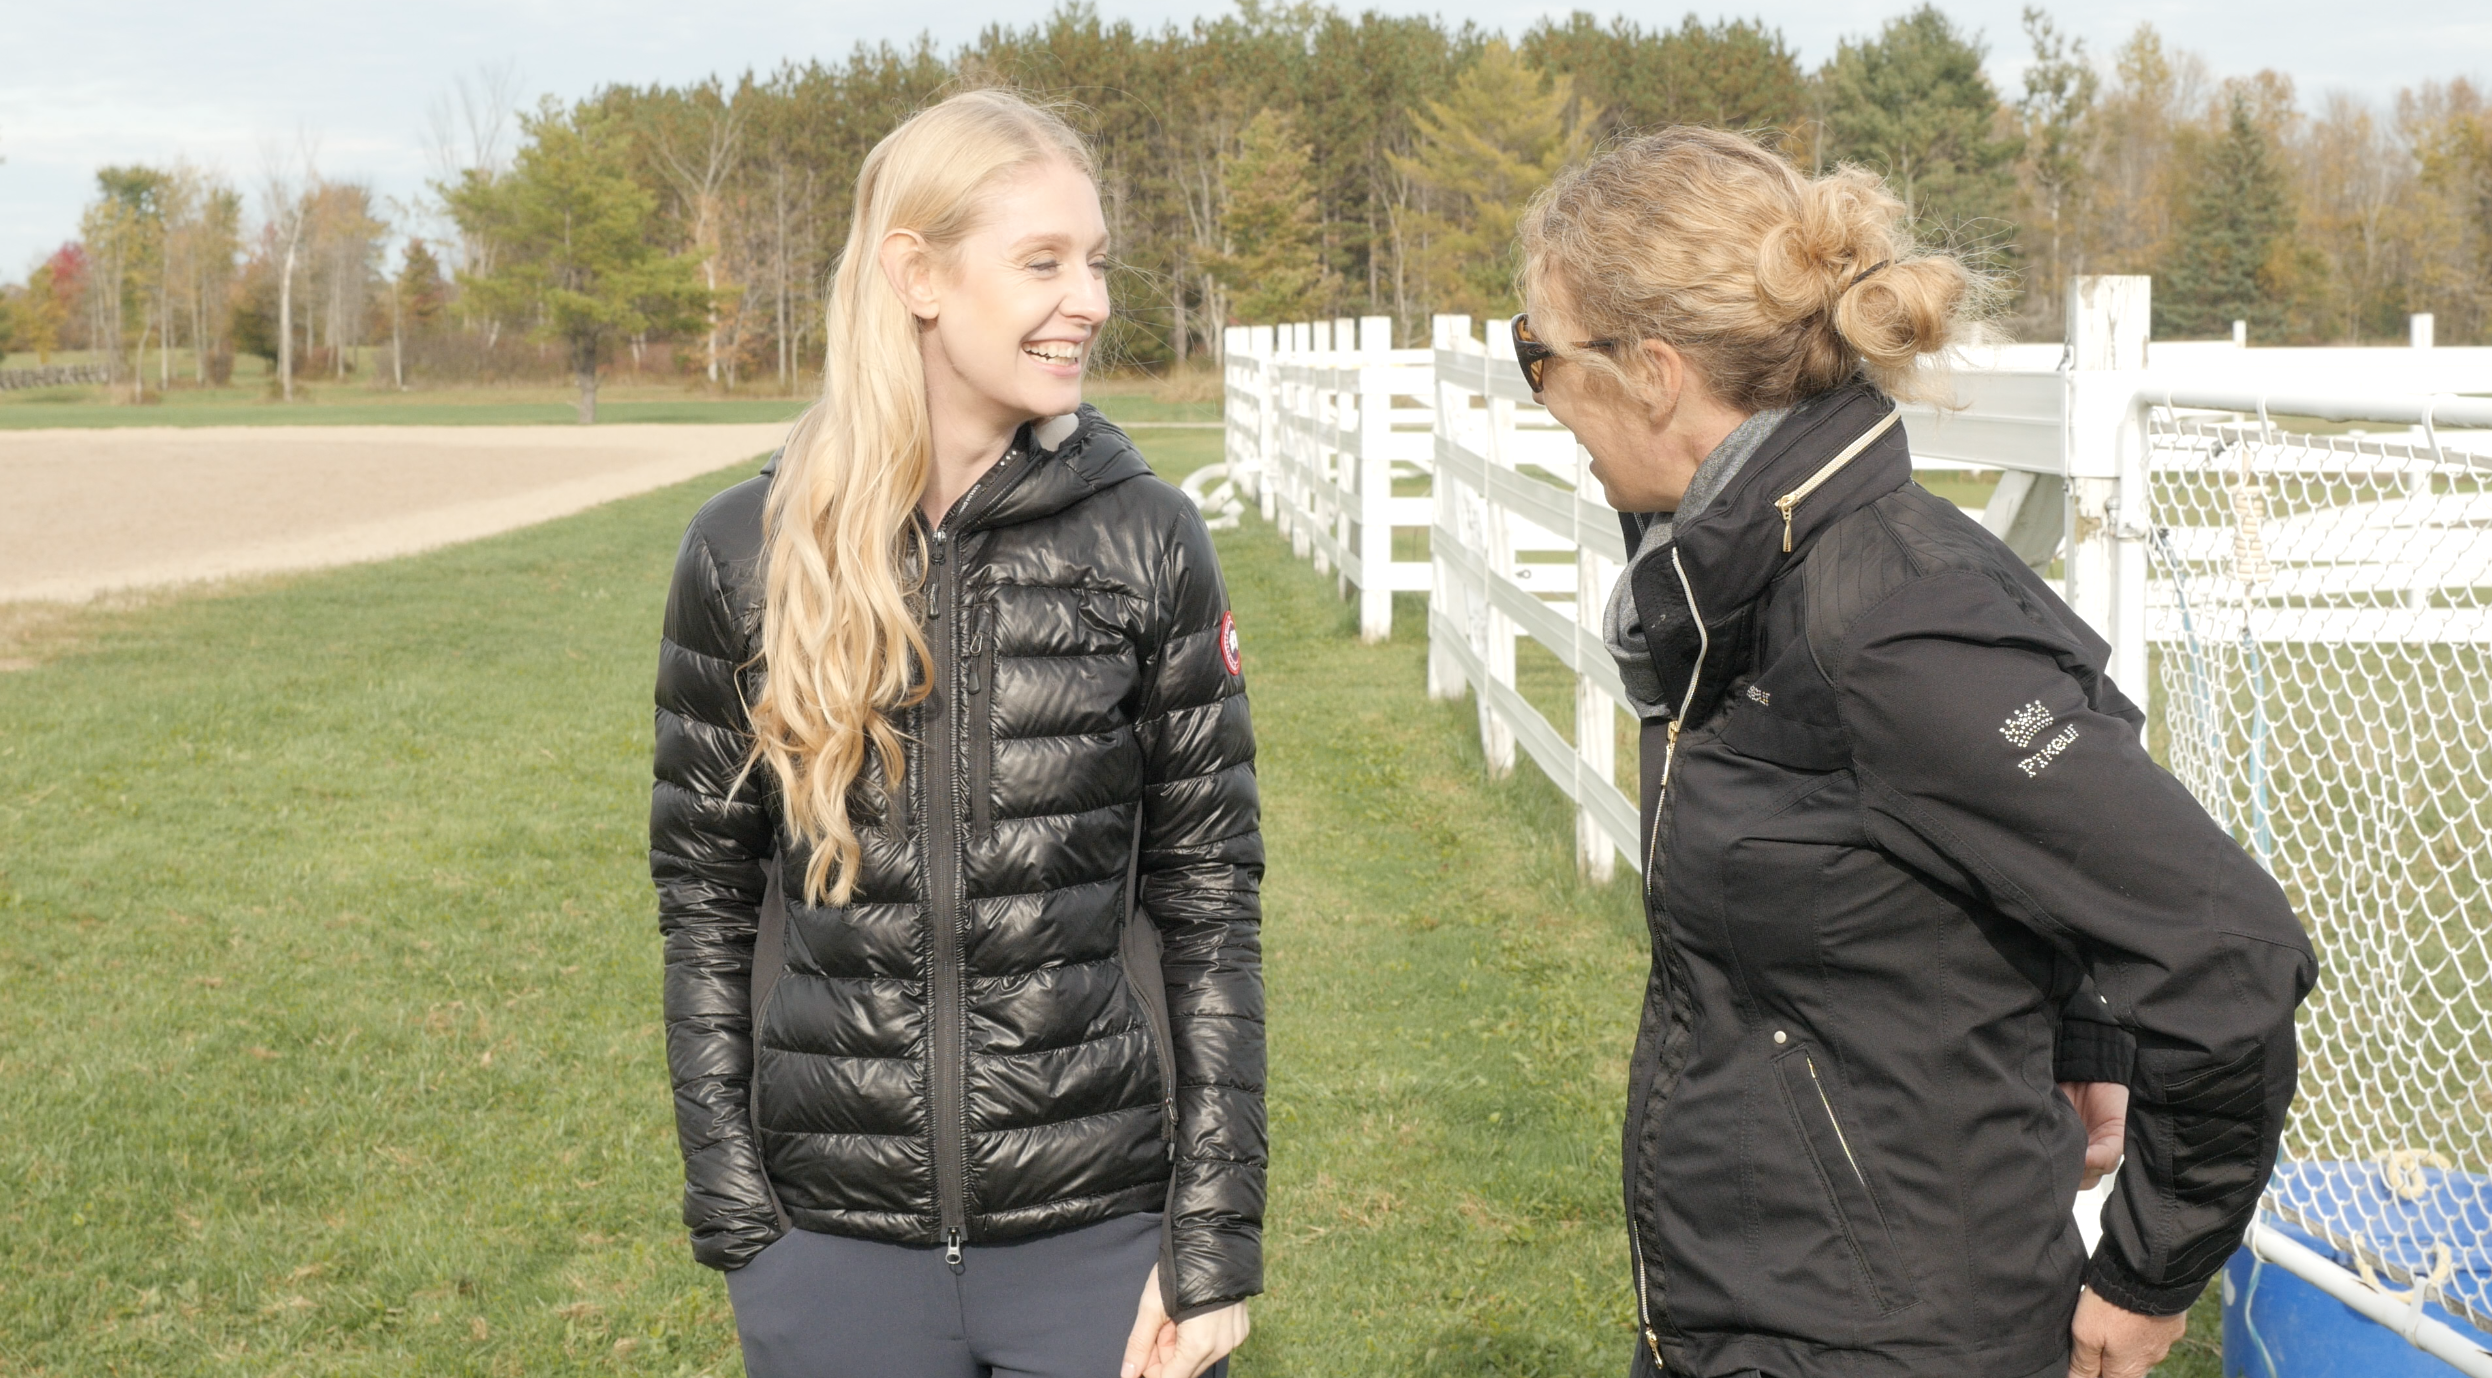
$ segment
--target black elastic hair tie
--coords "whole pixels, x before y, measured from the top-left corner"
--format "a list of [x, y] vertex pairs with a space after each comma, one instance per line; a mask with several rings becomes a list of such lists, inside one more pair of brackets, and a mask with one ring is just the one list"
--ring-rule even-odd
[[1882, 260], [1857, 274], [1846, 286], [1843, 290], [1847, 292], [1858, 286], [1868, 278], [1892, 265], [1893, 260]]

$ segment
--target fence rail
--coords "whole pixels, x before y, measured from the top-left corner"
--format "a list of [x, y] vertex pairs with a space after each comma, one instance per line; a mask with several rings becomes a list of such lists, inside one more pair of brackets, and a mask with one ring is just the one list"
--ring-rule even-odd
[[[2492, 1357], [2353, 1267], [2426, 1291], [2477, 1325], [2492, 1324], [2492, 1262], [2434, 1283], [2429, 1260], [2492, 1247], [2480, 1224], [2492, 1198], [2492, 1021], [2492, 871], [2492, 738], [2492, 443], [2492, 384], [2492, 350], [2247, 350], [2191, 345], [2148, 351], [2146, 280], [2090, 277], [2074, 288], [2065, 347], [2008, 347], [1954, 372], [1954, 406], [1904, 409], [1915, 468], [1984, 469], [2000, 476], [1979, 520], [2052, 582], [2113, 647], [2110, 670], [2169, 738], [2173, 769], [2291, 892], [2335, 978], [2302, 1011], [2309, 1088], [2265, 1209], [2326, 1241], [2333, 1253], [2299, 1248], [2261, 1224], [2259, 1253], [2335, 1295], [2395, 1299], [2401, 1335], [2475, 1373]], [[1383, 319], [1232, 329], [1228, 343], [1228, 472], [1308, 557], [1358, 593], [1362, 634], [1389, 635], [1394, 592], [1426, 591], [1431, 695], [1475, 698], [1484, 756], [1500, 772], [1527, 755], [1576, 806], [1578, 861], [1596, 878], [1637, 860], [1637, 805], [1618, 784], [1619, 712], [1635, 713], [1600, 635], [1601, 609], [1628, 552], [1582, 453], [1523, 387], [1505, 322], [1436, 317], [1427, 350], [1394, 349]], [[1572, 714], [1543, 712], [1548, 680], [1518, 681], [1518, 647], [1542, 647], [1572, 683]], [[2417, 1186], [2395, 1222], [2356, 1187], [2372, 1179]], [[2279, 426], [2276, 417], [2395, 426], [2384, 435]]]
[[108, 383], [110, 379], [107, 367], [100, 364], [43, 366], [34, 368], [0, 368], [0, 392], [58, 386]]

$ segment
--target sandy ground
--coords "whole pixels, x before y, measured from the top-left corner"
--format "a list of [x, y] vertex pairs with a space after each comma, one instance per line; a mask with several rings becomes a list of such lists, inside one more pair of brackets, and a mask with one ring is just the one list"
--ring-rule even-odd
[[711, 472], [775, 448], [786, 432], [784, 424], [462, 427], [341, 427], [81, 429], [0, 431], [0, 601], [84, 601], [106, 593], [389, 558], [522, 527]]

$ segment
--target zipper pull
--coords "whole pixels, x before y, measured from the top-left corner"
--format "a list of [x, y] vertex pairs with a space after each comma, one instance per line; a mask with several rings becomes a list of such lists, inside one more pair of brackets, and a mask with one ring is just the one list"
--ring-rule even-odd
[[965, 683], [966, 692], [971, 696], [983, 695], [985, 687], [981, 664], [983, 645], [989, 630], [990, 610], [982, 606], [973, 613], [970, 622], [970, 631], [966, 650]]
[[1642, 1333], [1654, 1359], [1657, 1373], [1666, 1371], [1666, 1364], [1659, 1348], [1657, 1334], [1648, 1327]]
[[1780, 512], [1783, 522], [1782, 553], [1790, 553], [1793, 549], [1793, 519], [1794, 509], [1804, 493], [1795, 491], [1776, 499], [1774, 504]]
[[963, 1273], [965, 1269], [959, 1231], [955, 1229], [947, 1232], [944, 1258], [949, 1269], [956, 1275]]

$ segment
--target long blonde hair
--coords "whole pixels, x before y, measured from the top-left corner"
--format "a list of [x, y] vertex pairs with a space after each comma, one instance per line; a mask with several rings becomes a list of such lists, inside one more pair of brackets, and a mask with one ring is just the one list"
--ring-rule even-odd
[[862, 866], [862, 849], [850, 803], [870, 759], [880, 765], [886, 801], [902, 790], [906, 752], [892, 715], [924, 698], [927, 647], [908, 601], [925, 568], [911, 519], [929, 477], [931, 422], [916, 318], [883, 272], [880, 247], [893, 230], [913, 231], [945, 267], [962, 239], [979, 225], [995, 183], [1033, 165], [1060, 158], [1095, 178], [1095, 164], [1078, 134], [1060, 116], [1005, 90], [961, 92], [911, 117], [874, 147], [859, 172], [851, 229], [832, 282], [827, 311], [827, 355], [822, 396], [792, 431], [765, 503], [762, 691], [749, 708], [754, 746], [746, 768], [765, 762], [777, 781], [786, 826], [812, 849], [802, 882], [806, 902], [848, 903]]
[[[1915, 244], [1906, 207], [1871, 172], [1846, 166], [1812, 179], [1754, 139], [1713, 129], [1679, 125], [1623, 141], [1560, 175], [1531, 202], [1521, 225], [1527, 289], [1553, 282], [1564, 291], [1575, 325], [1586, 338], [1665, 341], [1697, 362], [1721, 401], [1747, 411], [1786, 406], [1863, 374], [1891, 397], [1936, 400], [1950, 397], [1938, 355], [1949, 346], [1978, 340], [1997, 291], [1992, 279], [1953, 256]], [[1549, 342], [1633, 389], [1638, 382], [1605, 355]]]

